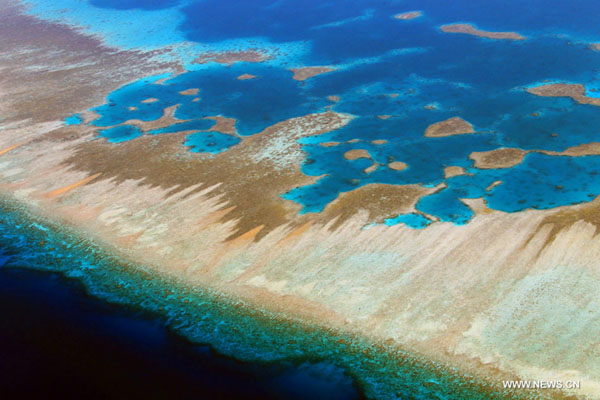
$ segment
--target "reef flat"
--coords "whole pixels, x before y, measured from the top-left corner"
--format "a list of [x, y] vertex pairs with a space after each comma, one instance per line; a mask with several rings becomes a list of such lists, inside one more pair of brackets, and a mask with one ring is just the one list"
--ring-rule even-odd
[[[223, 8], [182, 8], [199, 27], [184, 24], [180, 31], [208, 48], [178, 57], [172, 48], [129, 48], [111, 46], [110, 36], [93, 35], [69, 20], [61, 22], [0, 0], [3, 40], [0, 154], [0, 191], [36, 243], [56, 235], [64, 251], [57, 259], [87, 260], [93, 255], [111, 261], [96, 269], [84, 261], [70, 271], [104, 296], [161, 312], [175, 329], [195, 341], [210, 343], [222, 353], [248, 360], [327, 359], [353, 376], [371, 398], [598, 398], [600, 391], [598, 290], [600, 286], [597, 237], [599, 202], [597, 124], [600, 120], [592, 86], [598, 53], [560, 38], [534, 37], [516, 20], [514, 29], [528, 33], [528, 41], [489, 41], [439, 33], [439, 25], [460, 19], [427, 4], [406, 4], [426, 14], [417, 24], [397, 22], [392, 5], [374, 11], [318, 5], [331, 12], [298, 20], [293, 32], [282, 30], [283, 22], [268, 24], [272, 4], [260, 8], [266, 19], [245, 24], [249, 12], [242, 3], [228, 11], [236, 32], [226, 32], [216, 21]], [[504, 379], [581, 381], [581, 389], [517, 391], [501, 387]], [[315, 45], [309, 55], [285, 46], [306, 37]], [[349, 28], [370, 33], [377, 26], [381, 35], [358, 35], [354, 46], [346, 46]], [[568, 66], [558, 63], [550, 48], [568, 55]], [[581, 82], [540, 88], [539, 82]], [[105, 12], [118, 12], [110, 1], [101, 3]], [[536, 59], [540, 69], [522, 68]], [[329, 66], [297, 70], [296, 65]], [[245, 41], [227, 42], [234, 33]], [[59, 232], [70, 232], [68, 241]]]

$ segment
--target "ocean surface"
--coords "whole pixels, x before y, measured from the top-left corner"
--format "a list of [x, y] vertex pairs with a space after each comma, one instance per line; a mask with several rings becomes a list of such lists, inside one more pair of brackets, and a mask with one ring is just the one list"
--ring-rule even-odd
[[[536, 97], [525, 90], [541, 83], [563, 82], [585, 84], [588, 96], [599, 97], [600, 51], [591, 50], [590, 43], [600, 43], [598, 24], [600, 5], [596, 0], [471, 1], [407, 0], [403, 1], [229, 0], [27, 0], [28, 12], [43, 19], [72, 24], [118, 48], [151, 50], [172, 46], [162, 57], [181, 62], [188, 71], [178, 76], [144, 77], [112, 92], [104, 104], [94, 109], [101, 117], [91, 122], [101, 137], [118, 146], [145, 133], [125, 121], [132, 119], [151, 121], [161, 117], [165, 108], [180, 104], [174, 116], [189, 121], [144, 134], [159, 135], [191, 130], [184, 145], [189, 151], [218, 156], [250, 136], [281, 120], [331, 109], [356, 116], [345, 128], [300, 140], [306, 156], [301, 172], [324, 178], [280, 195], [301, 205], [303, 214], [320, 212], [340, 194], [370, 183], [438, 185], [445, 183], [445, 188], [418, 201], [415, 213], [399, 215], [384, 222], [422, 229], [436, 220], [466, 225], [474, 214], [460, 199], [482, 197], [490, 208], [507, 212], [551, 208], [590, 201], [600, 194], [600, 156], [569, 157], [530, 153], [514, 168], [477, 169], [469, 154], [503, 147], [560, 152], [571, 146], [600, 141], [600, 108], [564, 98]], [[181, 372], [162, 381], [150, 378], [157, 392], [179, 386], [196, 394], [198, 376], [206, 393], [242, 389], [234, 394], [291, 398], [292, 394], [264, 388], [293, 388], [298, 398], [356, 398], [360, 395], [350, 375], [360, 380], [360, 387], [369, 397], [419, 399], [444, 398], [488, 398], [463, 388], [454, 378], [383, 359], [371, 362], [352, 358], [321, 337], [270, 321], [268, 316], [237, 314], [209, 293], [176, 295], [164, 289], [174, 283], [148, 279], [149, 271], [119, 267], [121, 261], [101, 256], [97, 249], [73, 236], [65, 236], [8, 208], [3, 211], [2, 239], [7, 263], [0, 270], [0, 285], [12, 289], [2, 293], [2, 308], [23, 307], [11, 324], [38, 332], [47, 321], [54, 342], [72, 334], [79, 342], [93, 344], [78, 350], [72, 365], [84, 365], [86, 360], [99, 358], [98, 376], [115, 373], [101, 365], [114, 363], [94, 347], [113, 349], [118, 360], [144, 370], [143, 377], [156, 376], [173, 367]], [[194, 64], [195, 53], [260, 50], [269, 57], [263, 63]], [[526, 40], [494, 40], [462, 34], [442, 33], [440, 25], [465, 22], [487, 31], [518, 31]], [[456, 115], [472, 123], [477, 133], [436, 138], [423, 137], [428, 126]], [[202, 118], [216, 115], [237, 119], [238, 136], [206, 132], [215, 122]], [[290, 67], [329, 66], [336, 69], [302, 82], [293, 80]], [[36, 333], [29, 345], [18, 342], [27, 335], [5, 338], [8, 348], [35, 348], [46, 339]], [[367, 149], [372, 159], [346, 160], [343, 154], [352, 149]], [[444, 167], [462, 166], [468, 174], [445, 179]], [[419, 10], [423, 16], [407, 21], [393, 18], [397, 13]], [[74, 109], [66, 124], [81, 124], [80, 111]], [[53, 365], [56, 355], [41, 355], [40, 365]], [[387, 167], [394, 160], [409, 165], [400, 172]], [[197, 96], [180, 94], [191, 87], [199, 89]], [[242, 73], [256, 75], [255, 79], [237, 80]], [[374, 161], [380, 165], [374, 172], [364, 172]], [[190, 343], [209, 343], [211, 351]], [[324, 142], [340, 142], [339, 146], [323, 147]]]

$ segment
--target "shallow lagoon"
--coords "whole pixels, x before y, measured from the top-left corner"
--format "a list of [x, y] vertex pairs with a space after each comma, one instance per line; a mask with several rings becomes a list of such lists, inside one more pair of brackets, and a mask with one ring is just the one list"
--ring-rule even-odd
[[[469, 153], [505, 147], [558, 151], [595, 140], [600, 136], [600, 109], [564, 98], [539, 98], [524, 91], [527, 86], [548, 80], [597, 85], [600, 52], [591, 51], [584, 40], [593, 40], [594, 26], [588, 17], [598, 6], [588, 1], [579, 3], [576, 11], [557, 0], [550, 6], [522, 8], [519, 2], [488, 2], [485, 6], [464, 1], [443, 7], [435, 2], [402, 3], [386, 2], [374, 8], [362, 0], [341, 6], [336, 2], [260, 2], [239, 4], [228, 1], [181, 2], [168, 1], [149, 7], [135, 0], [126, 3], [97, 0], [92, 4], [107, 9], [171, 10], [177, 6], [186, 20], [176, 27], [188, 40], [215, 45], [225, 41], [258, 37], [275, 44], [295, 43], [301, 39], [311, 44], [311, 53], [303, 56], [305, 65], [333, 65], [338, 69], [303, 82], [292, 81], [291, 66], [271, 59], [261, 64], [252, 63], [188, 65], [191, 71], [157, 84], [158, 77], [146, 78], [117, 90], [108, 97], [107, 104], [94, 109], [102, 116], [91, 124], [105, 128], [133, 119], [150, 121], [161, 117], [165, 108], [179, 104], [174, 117], [191, 121], [148, 133], [152, 134], [191, 130], [184, 144], [193, 152], [220, 153], [241, 142], [237, 136], [203, 132], [214, 122], [203, 117], [218, 115], [236, 119], [239, 136], [253, 135], [280, 121], [332, 108], [358, 117], [348, 126], [328, 134], [300, 140], [307, 157], [301, 171], [310, 176], [328, 175], [315, 183], [280, 195], [303, 205], [303, 212], [319, 212], [341, 193], [369, 183], [438, 185], [444, 181], [449, 187], [420, 201], [416, 209], [431, 218], [461, 224], [468, 222], [474, 213], [458, 199], [483, 197], [491, 208], [511, 212], [526, 209], [572, 204], [589, 200], [598, 193], [587, 172], [597, 166], [594, 156], [571, 161], [533, 156], [508, 171], [487, 171], [474, 168]], [[459, 34], [444, 34], [437, 29], [442, 23], [468, 21], [490, 30], [515, 30], [529, 37], [525, 41], [491, 40]], [[436, 138], [422, 137], [428, 125], [458, 115], [473, 124], [478, 134]], [[445, 179], [442, 170], [447, 166], [464, 166], [474, 177]], [[423, 10], [424, 16], [411, 21], [398, 21], [391, 16], [410, 9]], [[346, 160], [342, 155], [352, 149], [367, 149], [373, 160]], [[133, 128], [120, 128], [128, 132], [113, 139], [111, 130], [100, 134], [116, 142], [140, 136]], [[553, 174], [539, 163], [561, 164], [569, 173]], [[385, 166], [394, 160], [409, 164], [407, 169], [395, 172]], [[409, 216], [387, 220], [420, 228]], [[507, 181], [486, 193], [491, 179], [499, 180], [505, 176]], [[343, 142], [340, 146], [323, 148], [317, 144], [329, 141]], [[569, 187], [568, 194], [548, 190], [547, 186]], [[519, 195], [517, 207], [505, 193], [526, 192]], [[192, 88], [200, 89], [197, 96], [184, 96], [179, 93]], [[254, 80], [235, 79], [246, 72], [258, 76]], [[371, 173], [363, 171], [374, 162], [382, 165]], [[336, 103], [326, 99], [331, 94], [341, 97]], [[385, 139], [388, 143], [376, 145], [369, 141]], [[537, 199], [542, 195], [551, 196], [542, 204]]]

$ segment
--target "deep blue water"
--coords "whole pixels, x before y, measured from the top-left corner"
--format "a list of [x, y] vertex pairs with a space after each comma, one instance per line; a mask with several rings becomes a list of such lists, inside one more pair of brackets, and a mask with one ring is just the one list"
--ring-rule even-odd
[[[190, 342], [169, 329], [174, 323], [157, 308], [142, 307], [136, 302], [126, 301], [115, 292], [115, 285], [131, 285], [132, 281], [114, 271], [101, 272], [111, 262], [80, 241], [64, 241], [64, 236], [55, 236], [50, 227], [22, 219], [22, 215], [0, 205], [0, 314], [0, 398], [7, 398], [127, 398], [182, 399], [355, 399], [362, 398], [352, 380], [338, 368], [323, 361], [305, 360], [270, 362], [241, 362], [219, 354], [201, 341]], [[234, 335], [222, 335], [222, 346], [236, 347], [235, 340], [253, 342], [253, 337], [246, 338], [239, 332]], [[213, 324], [225, 326], [226, 322], [215, 317]], [[169, 287], [155, 288], [163, 293]], [[204, 329], [198, 324], [199, 335]], [[249, 351], [260, 352], [258, 347]]]
[[[598, 86], [600, 52], [590, 50], [589, 43], [600, 39], [597, 27], [600, 4], [593, 1], [566, 2], [561, 0], [520, 2], [495, 0], [442, 2], [436, 1], [323, 1], [219, 0], [158, 2], [95, 0], [94, 6], [121, 10], [178, 7], [184, 18], [178, 28], [188, 40], [209, 43], [259, 37], [275, 44], [307, 42], [311, 49], [292, 65], [269, 63], [258, 64], [238, 63], [232, 66], [210, 65], [156, 85], [158, 77], [146, 78], [115, 91], [97, 111], [102, 116], [91, 124], [105, 128], [136, 118], [148, 121], [161, 117], [164, 107], [180, 104], [175, 116], [190, 122], [151, 133], [165, 133], [193, 129], [185, 144], [193, 152], [219, 153], [241, 142], [237, 136], [202, 132], [215, 122], [201, 118], [218, 114], [236, 119], [240, 136], [252, 135], [281, 120], [326, 110], [325, 106], [357, 117], [349, 126], [324, 135], [300, 140], [308, 156], [301, 170], [311, 176], [327, 175], [312, 185], [297, 188], [280, 195], [303, 205], [303, 212], [319, 212], [341, 193], [371, 183], [438, 185], [444, 181], [449, 187], [420, 201], [416, 209], [432, 218], [462, 224], [468, 222], [474, 213], [458, 199], [483, 197], [491, 208], [512, 212], [530, 208], [546, 208], [588, 201], [600, 193], [593, 174], [598, 162], [597, 157], [583, 157], [576, 160], [535, 155], [509, 170], [491, 171], [477, 169], [468, 157], [471, 152], [507, 147], [561, 151], [571, 146], [600, 140], [600, 107], [578, 104], [567, 98], [540, 98], [527, 93], [525, 87], [549, 80], [582, 83], [590, 88]], [[441, 33], [439, 25], [465, 21], [486, 30], [517, 31], [529, 38], [523, 41], [492, 40], [465, 35]], [[422, 133], [431, 124], [457, 115], [473, 124], [478, 134], [426, 139]], [[339, 69], [303, 82], [292, 81], [289, 67], [302, 65], [333, 65]], [[119, 127], [99, 132], [113, 142], [133, 139], [142, 133], [131, 127]], [[364, 159], [348, 161], [342, 155], [350, 149], [366, 149], [381, 167], [371, 173], [363, 172], [372, 162]], [[416, 228], [428, 225], [428, 219], [409, 215], [388, 219], [387, 224], [403, 223]], [[473, 176], [444, 179], [443, 168], [450, 165], [465, 167]], [[409, 10], [423, 10], [423, 17], [410, 21], [398, 21], [391, 16]], [[398, 172], [385, 167], [395, 160], [407, 163], [409, 168]], [[180, 91], [198, 87], [198, 96], [181, 96]], [[234, 78], [246, 72], [259, 77], [242, 82]], [[486, 191], [491, 179], [504, 180], [503, 184]], [[343, 142], [340, 146], [324, 148], [319, 143], [329, 141]], [[341, 101], [334, 104], [326, 99], [331, 95], [341, 96]], [[387, 139], [384, 145], [371, 144], [373, 139]], [[141, 103], [147, 98], [158, 98], [155, 103]], [[375, 116], [384, 114], [392, 117], [384, 121]]]

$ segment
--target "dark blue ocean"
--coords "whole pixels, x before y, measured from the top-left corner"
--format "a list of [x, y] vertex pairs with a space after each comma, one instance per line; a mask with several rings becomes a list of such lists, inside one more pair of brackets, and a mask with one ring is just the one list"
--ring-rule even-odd
[[[183, 399], [356, 399], [363, 398], [351, 377], [325, 360], [303, 359], [262, 362], [236, 361], [234, 349], [226, 356], [209, 346], [211, 334], [219, 334], [217, 326], [226, 326], [228, 321], [216, 315], [207, 327], [188, 319], [206, 339], [192, 342], [172, 330], [174, 316], [164, 316], [164, 308], [151, 305], [152, 289], [141, 292], [146, 299], [132, 298], [113, 289], [135, 291], [131, 275], [119, 275], [119, 269], [110, 265], [116, 261], [97, 252], [88, 244], [71, 236], [54, 231], [52, 227], [26, 218], [24, 214], [1, 202], [0, 207], [0, 367], [0, 398], [42, 398], [114, 399], [118, 398]], [[240, 345], [229, 335], [222, 334], [221, 346], [232, 349]], [[245, 351], [258, 353], [263, 350], [250, 344]], [[155, 287], [161, 294], [170, 286]], [[200, 307], [199, 312], [209, 313]]]

